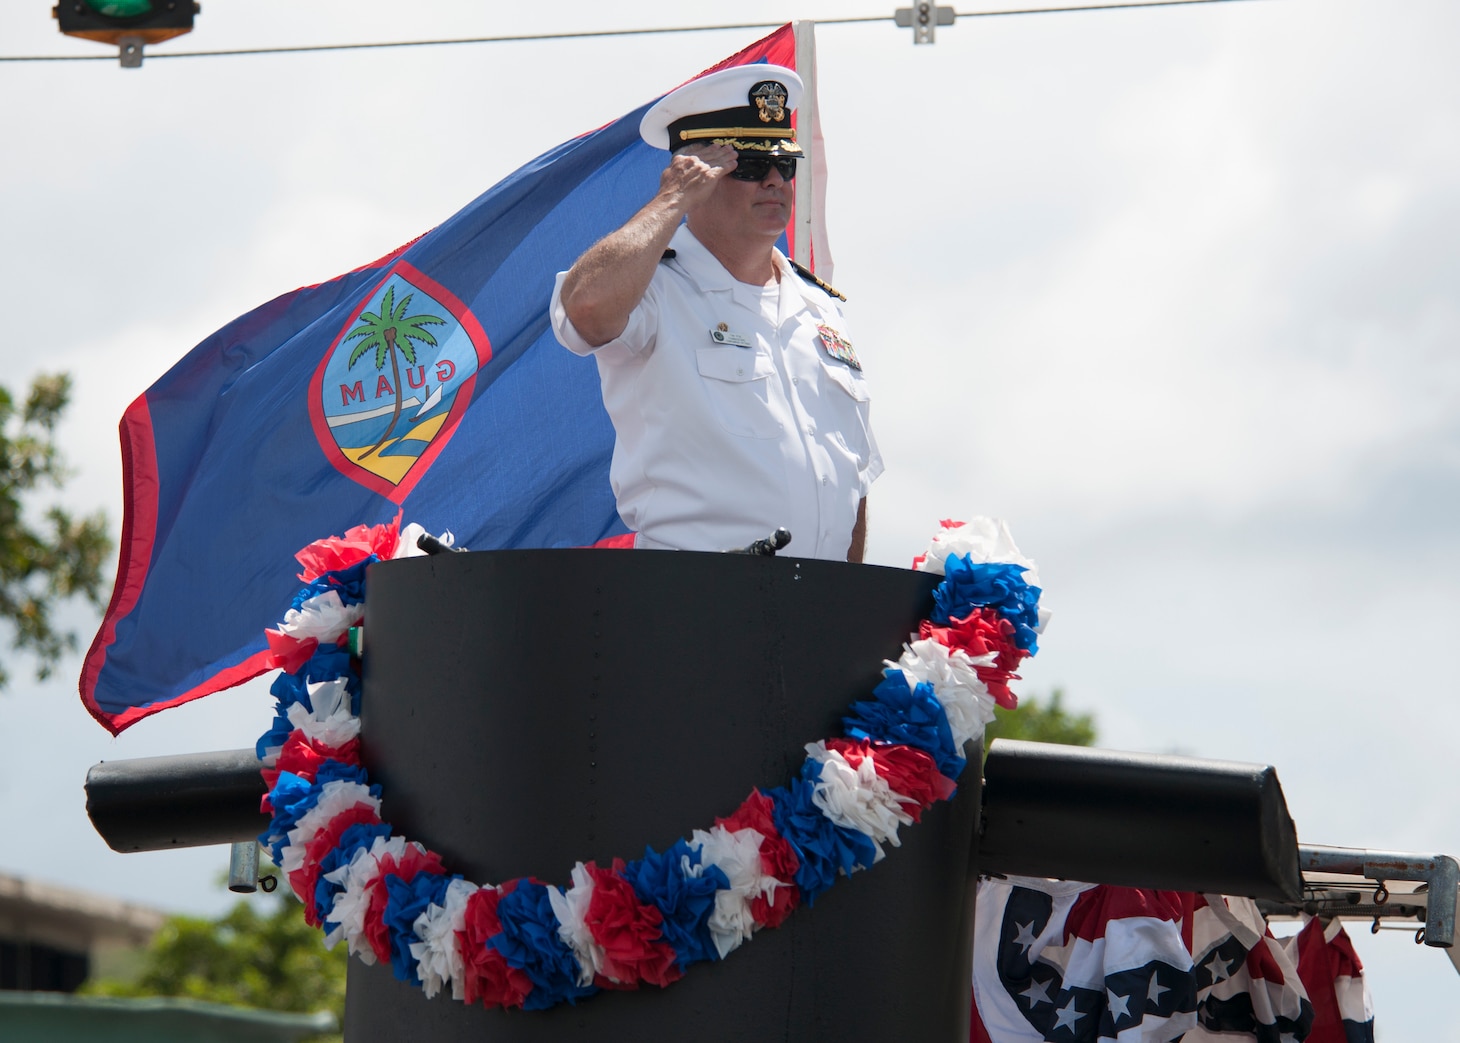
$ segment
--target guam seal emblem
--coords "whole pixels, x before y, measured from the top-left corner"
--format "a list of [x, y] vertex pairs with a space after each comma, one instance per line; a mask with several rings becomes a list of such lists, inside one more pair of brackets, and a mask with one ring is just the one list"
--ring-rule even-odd
[[334, 466], [348, 477], [400, 504], [449, 440], [471, 400], [477, 372], [491, 357], [489, 342], [479, 322], [453, 294], [405, 262], [398, 262], [352, 313], [319, 366], [311, 383], [310, 408], [316, 436]]

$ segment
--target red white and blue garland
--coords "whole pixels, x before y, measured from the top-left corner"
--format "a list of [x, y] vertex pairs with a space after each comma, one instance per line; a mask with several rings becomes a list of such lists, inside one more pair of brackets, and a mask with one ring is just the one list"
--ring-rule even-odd
[[1007, 685], [1022, 658], [1035, 653], [1044, 621], [1033, 563], [1020, 554], [1003, 523], [987, 519], [945, 523], [913, 568], [942, 575], [934, 607], [870, 696], [849, 708], [842, 736], [809, 744], [801, 772], [785, 786], [753, 792], [731, 815], [640, 859], [575, 865], [566, 889], [529, 878], [481, 887], [447, 871], [438, 855], [382, 822], [380, 794], [360, 763], [359, 679], [346, 646], [348, 630], [363, 617], [365, 569], [374, 561], [413, 555], [422, 528], [397, 521], [318, 541], [297, 554], [305, 584], [268, 643], [281, 673], [272, 686], [278, 716], [257, 747], [269, 791], [263, 806], [273, 817], [261, 840], [303, 904], [306, 919], [367, 963], [390, 962], [397, 979], [471, 1003], [536, 1010], [576, 1001], [600, 990], [671, 984], [695, 962], [722, 959], [762, 928], [778, 926], [801, 904], [811, 905], [839, 877], [874, 865], [926, 808], [950, 797], [965, 766], [964, 743], [981, 737], [995, 705], [1017, 705]]

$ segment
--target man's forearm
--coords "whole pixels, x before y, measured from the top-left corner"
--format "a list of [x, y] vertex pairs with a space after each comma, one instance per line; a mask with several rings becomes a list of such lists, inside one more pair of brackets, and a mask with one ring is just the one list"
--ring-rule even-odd
[[847, 561], [853, 563], [862, 563], [864, 559], [866, 532], [866, 497], [860, 499], [851, 542], [847, 555]]
[[718, 180], [736, 167], [736, 150], [727, 146], [699, 145], [675, 155], [661, 177], [659, 192], [624, 225], [597, 243], [581, 256], [565, 276], [561, 293], [562, 304], [574, 328], [592, 347], [602, 346], [622, 334], [630, 316], [648, 288], [669, 241], [688, 212], [708, 197]]
[[623, 226], [594, 245], [578, 259], [565, 277], [561, 297], [569, 320], [589, 344], [596, 347], [611, 341], [624, 331], [630, 314], [643, 297], [653, 277], [664, 251], [683, 217], [678, 201], [661, 193], [648, 203]]

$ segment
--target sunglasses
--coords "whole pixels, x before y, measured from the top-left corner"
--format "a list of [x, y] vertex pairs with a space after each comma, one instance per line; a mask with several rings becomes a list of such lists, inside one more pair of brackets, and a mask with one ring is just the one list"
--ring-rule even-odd
[[785, 156], [773, 157], [739, 156], [736, 168], [730, 172], [730, 177], [737, 180], [759, 182], [765, 178], [773, 167], [777, 170], [783, 180], [790, 183], [795, 177], [798, 158]]

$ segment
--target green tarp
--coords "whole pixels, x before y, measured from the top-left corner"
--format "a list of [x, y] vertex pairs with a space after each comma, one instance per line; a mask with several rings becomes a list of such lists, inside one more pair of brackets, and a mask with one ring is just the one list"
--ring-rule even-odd
[[300, 1014], [255, 1010], [184, 999], [162, 998], [120, 999], [41, 992], [0, 992], [0, 1039], [8, 1043], [168, 1043], [175, 1040], [191, 1043], [292, 1043], [309, 1037], [338, 1030], [334, 1016], [328, 1012]]

